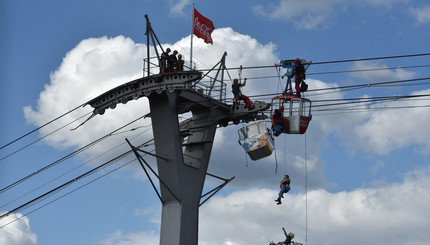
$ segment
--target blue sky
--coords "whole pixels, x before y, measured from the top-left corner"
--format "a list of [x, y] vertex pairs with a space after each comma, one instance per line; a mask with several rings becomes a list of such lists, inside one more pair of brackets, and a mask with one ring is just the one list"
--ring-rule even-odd
[[[308, 244], [361, 244], [365, 243], [392, 244], [401, 240], [406, 244], [427, 244], [430, 238], [426, 228], [430, 226], [430, 174], [428, 121], [430, 116], [427, 97], [393, 101], [389, 103], [358, 105], [361, 109], [351, 113], [315, 111], [307, 135], [286, 135], [276, 138], [279, 169], [275, 174], [275, 155], [253, 163], [237, 143], [237, 126], [218, 129], [208, 172], [227, 178], [236, 177], [229, 185], [200, 209], [200, 225], [199, 244], [211, 245], [268, 244], [269, 240], [284, 240], [281, 226], [295, 233], [297, 242], [305, 242], [307, 229]], [[38, 1], [0, 1], [0, 28], [1, 130], [0, 145], [4, 145], [15, 139], [112, 88], [142, 76], [142, 59], [146, 57], [145, 14], [149, 15], [155, 31], [164, 47], [176, 48], [189, 62], [189, 51], [192, 2], [187, 0], [65, 1], [42, 0]], [[216, 28], [212, 35], [214, 46], [194, 37], [194, 60], [199, 70], [213, 67], [227, 50], [227, 67], [270, 66], [284, 59], [303, 58], [315, 62], [429, 53], [430, 4], [426, 1], [404, 0], [385, 0], [353, 1], [327, 0], [223, 1], [194, 1], [196, 10], [213, 21]], [[0, 226], [24, 214], [30, 214], [0, 229], [0, 244], [159, 244], [161, 205], [139, 165], [135, 161], [117, 170], [121, 165], [135, 159], [131, 156], [71, 185], [45, 200], [0, 221]], [[91, 112], [91, 107], [84, 107], [0, 151], [0, 188], [4, 187], [32, 173], [143, 115], [149, 111], [146, 98], [118, 107], [92, 119], [76, 131], [68, 130], [76, 126], [76, 122], [49, 136], [50, 132]], [[8, 211], [70, 180], [127, 150], [126, 136], [135, 146], [152, 138], [150, 119], [140, 120], [80, 154], [59, 164], [0, 195], [0, 213]], [[430, 77], [428, 56], [316, 65], [309, 67], [307, 81], [311, 90], [352, 85]], [[374, 87], [347, 91], [340, 89], [333, 93], [310, 92], [304, 95], [313, 101], [338, 99], [429, 94], [430, 88], [425, 80], [408, 86]], [[242, 76], [250, 78], [243, 92], [248, 95], [279, 93], [286, 80], [276, 78], [276, 69], [245, 69]], [[278, 182], [286, 172], [292, 177], [292, 189], [280, 207], [274, 203], [278, 189]], [[377, 71], [322, 74], [318, 73], [364, 69], [381, 68]], [[220, 183], [208, 177], [206, 190]], [[308, 193], [305, 188], [305, 163], [307, 167]], [[418, 68], [382, 69], [407, 66], [423, 66]], [[231, 69], [231, 77], [239, 73]], [[386, 107], [407, 107], [394, 110]]]

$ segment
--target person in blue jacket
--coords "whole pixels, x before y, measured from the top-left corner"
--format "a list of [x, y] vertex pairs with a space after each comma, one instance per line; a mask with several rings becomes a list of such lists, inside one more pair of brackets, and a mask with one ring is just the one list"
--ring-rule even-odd
[[274, 200], [276, 201], [278, 205], [282, 203], [281, 200], [282, 197], [283, 199], [283, 194], [288, 192], [290, 189], [290, 180], [289, 175], [285, 175], [282, 181], [281, 182], [280, 187], [281, 189], [278, 195], [278, 199]]

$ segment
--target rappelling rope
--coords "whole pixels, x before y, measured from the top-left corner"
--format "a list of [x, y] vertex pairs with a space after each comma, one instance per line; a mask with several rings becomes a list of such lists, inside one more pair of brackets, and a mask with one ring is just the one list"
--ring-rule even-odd
[[[242, 73], [242, 65], [240, 65], [240, 67], [238, 71], [239, 81], [239, 83], [241, 83]], [[246, 167], [248, 167], [248, 154], [245, 150], [245, 157]], [[247, 125], [246, 124], [242, 116], [242, 123], [243, 127]], [[228, 73], [228, 70], [227, 71]]]
[[280, 85], [282, 90], [283, 86], [281, 81], [280, 70], [282, 68], [275, 63], [275, 67], [277, 74], [278, 80], [277, 91], [278, 93], [280, 89]]
[[305, 217], [305, 244], [307, 245], [308, 231], [308, 188], [307, 169], [307, 141], [306, 137], [307, 133], [305, 133], [305, 171], [305, 214], [306, 212]]

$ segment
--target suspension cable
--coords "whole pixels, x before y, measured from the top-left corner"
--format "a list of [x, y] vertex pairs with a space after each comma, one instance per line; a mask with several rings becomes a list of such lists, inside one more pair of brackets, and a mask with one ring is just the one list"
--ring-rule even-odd
[[14, 143], [31, 134], [37, 131], [55, 121], [71, 113], [79, 108], [84, 106], [87, 103], [83, 103], [85, 104], [80, 105], [69, 111], [63, 114], [56, 118], [55, 118], [48, 122], [37, 128], [10, 142], [0, 147], [0, 150]]
[[0, 194], [10, 189], [11, 188], [20, 184], [34, 176], [41, 173], [58, 164], [85, 150], [91, 147], [112, 135], [114, 133], [143, 118], [145, 116], [142, 116], [130, 122], [115, 130], [110, 133], [105, 135], [82, 147], [63, 157], [44, 167], [36, 171], [5, 187], [1, 189], [0, 190]]

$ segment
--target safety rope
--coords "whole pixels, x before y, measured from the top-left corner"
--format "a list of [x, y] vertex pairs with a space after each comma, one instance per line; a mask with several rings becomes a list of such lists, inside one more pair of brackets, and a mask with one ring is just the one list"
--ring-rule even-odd
[[308, 237], [308, 186], [307, 169], [307, 139], [306, 137], [307, 133], [305, 133], [305, 171], [305, 244], [307, 245]]

